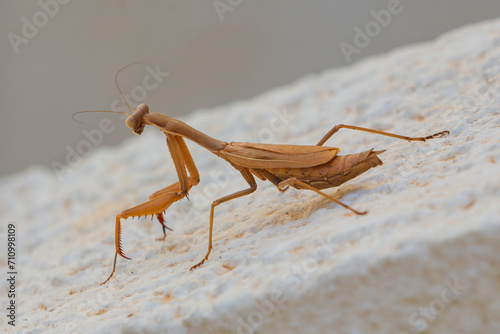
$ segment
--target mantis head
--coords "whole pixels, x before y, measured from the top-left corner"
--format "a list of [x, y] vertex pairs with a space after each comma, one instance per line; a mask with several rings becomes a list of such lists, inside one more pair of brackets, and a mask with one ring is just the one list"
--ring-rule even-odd
[[147, 123], [145, 119], [147, 117], [145, 116], [149, 114], [149, 107], [145, 104], [143, 103], [138, 106], [134, 112], [133, 110], [133, 114], [128, 117], [125, 122], [127, 127], [133, 130], [134, 133], [139, 135], [143, 133], [144, 128]]

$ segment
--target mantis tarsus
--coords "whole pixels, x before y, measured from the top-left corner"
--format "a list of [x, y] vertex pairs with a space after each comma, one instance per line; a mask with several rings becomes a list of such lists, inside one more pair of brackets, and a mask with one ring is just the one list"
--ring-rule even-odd
[[[337, 155], [340, 149], [322, 145], [341, 128], [363, 131], [410, 141], [423, 141], [448, 135], [449, 131], [442, 131], [426, 137], [409, 137], [361, 127], [341, 124], [335, 126], [315, 145], [282, 145], [233, 142], [228, 143], [211, 137], [178, 120], [159, 113], [149, 112], [149, 107], [145, 104], [140, 104], [135, 111], [127, 104], [132, 113], [126, 120], [126, 126], [139, 136], [147, 124], [159, 129], [165, 134], [167, 145], [175, 167], [179, 181], [156, 192], [149, 196], [149, 200], [132, 208], [123, 211], [116, 216], [115, 233], [115, 255], [111, 274], [101, 285], [109, 281], [114, 274], [118, 255], [130, 260], [123, 252], [121, 241], [121, 220], [131, 217], [156, 216], [163, 228], [164, 239], [166, 235], [163, 213], [173, 203], [187, 196], [190, 189], [200, 183], [200, 176], [184, 138], [191, 140], [226, 161], [239, 171], [250, 187], [217, 199], [211, 205], [209, 227], [209, 240], [207, 253], [202, 260], [190, 268], [191, 270], [200, 266], [207, 260], [212, 248], [212, 236], [215, 207], [227, 201], [253, 193], [258, 188], [254, 177], [272, 182], [282, 192], [289, 187], [311, 190], [359, 215], [368, 213], [358, 211], [321, 191], [321, 189], [339, 186], [372, 168], [383, 164], [378, 156], [382, 151], [369, 150], [364, 152], [342, 156]], [[118, 89], [123, 98], [121, 91], [117, 84]]]

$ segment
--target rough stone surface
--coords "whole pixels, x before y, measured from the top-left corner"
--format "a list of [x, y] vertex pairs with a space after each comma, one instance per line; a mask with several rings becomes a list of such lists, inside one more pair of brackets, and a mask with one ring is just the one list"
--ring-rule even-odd
[[[18, 307], [16, 331], [34, 333], [53, 332], [142, 333], [316, 333], [500, 333], [500, 115], [500, 20], [459, 29], [429, 43], [407, 47], [346, 67], [311, 76], [247, 101], [190, 115], [183, 121], [221, 140], [303, 144], [315, 144], [334, 124], [346, 123], [409, 135], [426, 135], [447, 129], [452, 133], [446, 138], [410, 143], [396, 139], [342, 129], [326, 145], [342, 148], [343, 155], [372, 148], [388, 150], [380, 157], [385, 163], [338, 188], [325, 190], [330, 195], [369, 214], [359, 217], [312, 192], [293, 190], [280, 194], [272, 184], [259, 182], [259, 189], [252, 195], [220, 205], [215, 212], [214, 249], [208, 262], [193, 272], [187, 270], [204, 256], [207, 245], [210, 201], [245, 187], [244, 181], [221, 160], [193, 143], [188, 143], [203, 180], [190, 194], [190, 199], [173, 204], [166, 215], [167, 224], [174, 229], [163, 242], [154, 240], [162, 234], [159, 223], [145, 219], [124, 221], [124, 252], [134, 260], [119, 259], [115, 276], [106, 286], [99, 286], [111, 270], [114, 247], [114, 222], [116, 213], [146, 200], [149, 194], [177, 180], [162, 134], [151, 127], [116, 148], [100, 147], [59, 180], [52, 171], [34, 168], [0, 180], [0, 205], [3, 246], [8, 221], [17, 224]], [[125, 126], [119, 118], [112, 118], [115, 126]]]

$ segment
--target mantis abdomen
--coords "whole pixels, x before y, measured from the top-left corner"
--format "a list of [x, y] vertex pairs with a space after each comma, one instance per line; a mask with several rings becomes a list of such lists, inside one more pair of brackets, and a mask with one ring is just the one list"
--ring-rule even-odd
[[[303, 168], [279, 168], [257, 169], [251, 169], [252, 173], [263, 180], [268, 180], [277, 185], [281, 182], [294, 177], [303, 182], [317, 189], [323, 189], [332, 187], [336, 187], [356, 177], [372, 168], [383, 164], [377, 155], [385, 151], [372, 151], [374, 149], [359, 153], [333, 157], [330, 161], [313, 167]], [[300, 189], [304, 189], [298, 185], [294, 188]]]

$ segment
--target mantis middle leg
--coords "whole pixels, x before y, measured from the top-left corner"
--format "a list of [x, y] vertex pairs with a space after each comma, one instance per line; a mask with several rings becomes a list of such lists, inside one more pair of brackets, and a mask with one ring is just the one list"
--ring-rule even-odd
[[190, 268], [190, 271], [200, 266], [207, 260], [210, 253], [212, 249], [212, 235], [213, 227], [214, 211], [215, 207], [222, 203], [226, 202], [230, 200], [250, 194], [257, 189], [257, 185], [253, 176], [247, 169], [241, 169], [240, 172], [244, 178], [250, 186], [250, 188], [239, 191], [229, 195], [225, 196], [214, 201], [211, 206], [210, 216], [209, 231], [209, 239], [208, 250], [204, 258], [198, 263]]

